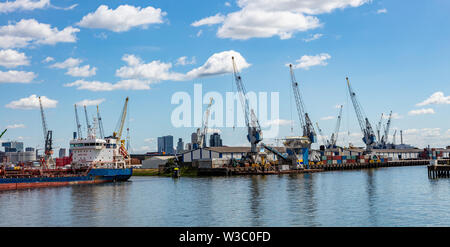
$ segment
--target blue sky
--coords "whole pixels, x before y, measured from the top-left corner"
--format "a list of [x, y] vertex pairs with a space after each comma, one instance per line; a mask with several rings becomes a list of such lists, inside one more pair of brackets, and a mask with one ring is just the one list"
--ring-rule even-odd
[[[291, 90], [287, 62], [296, 65], [295, 75], [300, 84], [306, 107], [313, 121], [318, 123], [326, 135], [330, 135], [335, 126], [338, 104], [344, 105], [341, 133], [338, 143], [362, 145], [358, 123], [347, 92], [345, 77], [348, 76], [371, 123], [374, 128], [382, 113], [395, 112], [392, 129], [404, 130], [404, 141], [419, 146], [450, 146], [450, 82], [450, 58], [449, 2], [444, 0], [412, 1], [319, 0], [314, 2], [287, 0], [271, 6], [274, 1], [256, 0], [223, 1], [209, 0], [185, 1], [116, 1], [112, 2], [90, 1], [23, 1], [0, 2], [0, 72], [0, 128], [10, 127], [3, 140], [23, 140], [26, 146], [42, 146], [43, 137], [39, 110], [29, 96], [40, 95], [50, 99], [45, 110], [48, 126], [54, 131], [55, 147], [67, 147], [75, 127], [73, 104], [85, 100], [101, 100], [100, 108], [106, 132], [112, 132], [116, 125], [125, 97], [130, 96], [129, 121], [131, 144], [135, 153], [156, 150], [156, 137], [170, 134], [187, 142], [195, 128], [175, 128], [171, 123], [171, 113], [178, 106], [170, 103], [172, 95], [177, 92], [186, 92], [193, 96], [194, 84], [202, 84], [203, 92], [215, 91], [223, 94], [236, 89], [229, 69], [232, 64], [222, 65], [232, 50], [243, 59], [238, 61], [247, 91], [280, 93], [280, 138], [298, 133], [298, 119]], [[244, 129], [219, 128], [225, 145], [247, 145]], [[95, 112], [95, 106], [88, 106], [90, 118]], [[80, 89], [80, 85], [89, 86], [90, 90]], [[84, 115], [79, 111], [84, 126]], [[290, 131], [294, 120], [294, 133]]]

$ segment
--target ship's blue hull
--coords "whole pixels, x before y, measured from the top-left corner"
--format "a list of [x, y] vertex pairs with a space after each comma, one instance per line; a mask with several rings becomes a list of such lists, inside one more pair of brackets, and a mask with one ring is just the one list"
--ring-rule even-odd
[[25, 188], [40, 187], [61, 186], [75, 184], [89, 184], [110, 182], [117, 181], [125, 181], [129, 179], [132, 175], [132, 168], [128, 168], [126, 169], [94, 169], [90, 170], [88, 174], [83, 176], [73, 176], [73, 175], [53, 177], [51, 176], [44, 176], [25, 178], [0, 178], [0, 190], [7, 190]]

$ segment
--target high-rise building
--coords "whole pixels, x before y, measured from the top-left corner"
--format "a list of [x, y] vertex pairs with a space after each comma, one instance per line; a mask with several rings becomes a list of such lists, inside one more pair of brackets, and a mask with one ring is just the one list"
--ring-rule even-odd
[[177, 145], [177, 153], [180, 153], [184, 151], [184, 144], [181, 137], [180, 139], [179, 137]]
[[60, 148], [59, 151], [59, 158], [62, 158], [66, 156], [66, 149], [64, 148]]
[[191, 143], [187, 143], [185, 147], [185, 150], [192, 150], [192, 144]]
[[210, 137], [209, 141], [210, 143], [210, 147], [218, 147], [222, 146], [222, 140], [220, 136], [221, 135], [217, 133], [213, 133]]
[[173, 136], [170, 135], [166, 136], [158, 137], [158, 144], [157, 142], [158, 148], [158, 152], [161, 153], [165, 152], [167, 154], [174, 154], [173, 141]]
[[23, 152], [24, 150], [23, 146], [23, 142], [9, 141], [11, 142], [3, 142], [1, 146], [5, 148], [5, 152]]
[[25, 150], [27, 152], [34, 152], [35, 150], [35, 148], [31, 147], [26, 147]]
[[197, 137], [198, 139], [197, 135], [196, 131], [195, 133], [194, 131], [191, 135], [191, 142], [192, 144], [197, 142]]

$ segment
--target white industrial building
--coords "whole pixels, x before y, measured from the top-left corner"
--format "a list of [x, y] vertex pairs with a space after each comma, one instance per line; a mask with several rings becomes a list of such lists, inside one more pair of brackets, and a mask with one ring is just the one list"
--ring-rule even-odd
[[407, 159], [419, 159], [419, 154], [424, 151], [422, 150], [424, 149], [374, 149], [373, 151], [378, 154], [381, 155], [389, 157], [387, 158], [392, 158], [392, 160]]
[[159, 168], [159, 165], [165, 165], [169, 159], [174, 158], [176, 157], [174, 156], [153, 156], [142, 161], [142, 166], [139, 168], [148, 169], [152, 169]]
[[[250, 152], [250, 147], [233, 147], [224, 146], [220, 147], [211, 147], [203, 148], [192, 150], [187, 151], [181, 154], [181, 161], [188, 163], [196, 160], [213, 159], [221, 158], [219, 159], [234, 159], [238, 160], [242, 158], [246, 153]], [[278, 160], [277, 155], [266, 151], [267, 156], [265, 157], [270, 161], [274, 161]], [[275, 147], [280, 153], [285, 153], [286, 151], [284, 147]]]

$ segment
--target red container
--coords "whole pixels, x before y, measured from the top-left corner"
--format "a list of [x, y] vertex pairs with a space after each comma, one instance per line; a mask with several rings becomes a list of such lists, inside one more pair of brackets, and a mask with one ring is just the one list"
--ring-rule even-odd
[[333, 160], [340, 160], [343, 158], [340, 156], [333, 156]]

